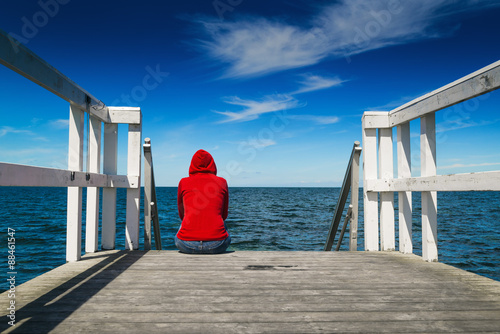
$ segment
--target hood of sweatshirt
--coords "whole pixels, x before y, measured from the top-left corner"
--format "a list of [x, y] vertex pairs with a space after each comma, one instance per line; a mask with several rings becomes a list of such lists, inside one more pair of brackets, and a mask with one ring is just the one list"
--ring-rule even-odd
[[217, 170], [215, 162], [211, 154], [204, 150], [199, 149], [193, 156], [189, 170], [189, 176], [198, 173], [210, 173], [215, 175], [217, 174]]

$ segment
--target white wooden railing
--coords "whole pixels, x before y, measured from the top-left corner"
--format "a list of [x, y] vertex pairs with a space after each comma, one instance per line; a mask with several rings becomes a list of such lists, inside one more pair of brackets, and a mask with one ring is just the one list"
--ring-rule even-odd
[[[140, 185], [142, 118], [140, 108], [126, 107], [108, 107], [80, 87], [6, 33], [0, 30], [0, 63], [36, 83], [70, 103], [69, 127], [68, 170], [12, 164], [0, 162], [0, 186], [31, 186], [68, 187], [67, 214], [67, 238], [66, 257], [67, 261], [78, 261], [81, 256], [82, 228], [82, 188], [87, 187], [85, 251], [95, 253], [98, 249], [99, 201], [99, 188], [103, 188], [101, 249], [114, 249], [116, 237], [116, 188], [127, 188], [125, 245], [127, 249], [139, 249]], [[128, 146], [127, 175], [117, 175], [117, 147], [119, 123], [128, 124]], [[84, 172], [84, 124], [86, 113], [88, 122], [87, 166]], [[100, 171], [101, 148], [103, 151], [103, 172]], [[102, 144], [102, 129], [104, 123], [104, 136]]]
[[[427, 261], [438, 261], [437, 238], [437, 191], [500, 191], [500, 171], [446, 175], [437, 175], [436, 154], [436, 137], [435, 112], [500, 88], [500, 60], [484, 68], [388, 112], [365, 112], [362, 121], [364, 156], [363, 160], [364, 182], [364, 227], [365, 251], [379, 251], [379, 242], [381, 251], [395, 250], [395, 225], [394, 192], [398, 192], [399, 220], [399, 251], [405, 253], [413, 253], [412, 234], [412, 191], [421, 192], [422, 232], [422, 257]], [[409, 122], [420, 117], [420, 139], [421, 177], [411, 177], [410, 127]], [[397, 127], [397, 165], [398, 177], [394, 179], [393, 162], [393, 139], [392, 130]]]

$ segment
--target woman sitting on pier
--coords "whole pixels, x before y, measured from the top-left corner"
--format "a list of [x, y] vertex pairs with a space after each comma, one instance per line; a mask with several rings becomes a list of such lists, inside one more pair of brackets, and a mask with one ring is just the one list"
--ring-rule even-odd
[[225, 225], [225, 220], [228, 215], [228, 185], [224, 178], [216, 176], [217, 170], [213, 157], [207, 152], [199, 149], [193, 156], [189, 170], [189, 177], [182, 178], [179, 183], [177, 200], [179, 216], [182, 222], [179, 230], [175, 238], [175, 243], [180, 252], [192, 254], [215, 254], [225, 252], [231, 241]]

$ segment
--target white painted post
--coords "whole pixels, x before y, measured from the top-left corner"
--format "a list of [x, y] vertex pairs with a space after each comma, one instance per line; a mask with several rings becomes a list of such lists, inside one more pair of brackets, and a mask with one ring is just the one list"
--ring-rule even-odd
[[[102, 221], [101, 244], [101, 248], [105, 250], [115, 249], [116, 231], [116, 188], [103, 188], [102, 211]], [[118, 124], [104, 124], [104, 131], [103, 173], [109, 175], [117, 175], [117, 151], [118, 129]]]
[[[400, 191], [398, 194], [399, 218], [399, 251], [406, 254], [413, 252], [412, 235], [412, 191]], [[407, 178], [411, 177], [411, 156], [410, 133], [410, 123], [409, 122], [401, 124], [397, 128], [397, 147], [398, 169], [398, 178]]]
[[[423, 259], [429, 262], [434, 262], [438, 260], [437, 241], [437, 191], [421, 192], [422, 202], [422, 255]], [[421, 176], [429, 176], [436, 175], [437, 168], [436, 163], [436, 143], [435, 120], [435, 113], [430, 113], [421, 118], [421, 131], [420, 142], [421, 148]]]
[[[86, 225], [86, 238], [85, 249], [87, 253], [92, 253], [98, 251], [98, 237], [99, 215], [99, 192], [100, 188], [96, 187], [87, 187], [87, 194]], [[89, 163], [87, 172], [96, 173], [100, 173], [100, 158], [101, 136], [101, 121], [89, 114], [90, 122], [89, 126], [88, 155]]]
[[[140, 207], [140, 194], [141, 188], [140, 187], [133, 189], [127, 189], [126, 225], [126, 249], [138, 249], [139, 245], [139, 229]], [[142, 147], [141, 138], [142, 128], [141, 124], [129, 124], [128, 143], [127, 175], [139, 177], [139, 186], [140, 184], [141, 155]]]
[[378, 192], [368, 192], [366, 186], [366, 180], [377, 179], [377, 137], [375, 128], [365, 129], [365, 117], [363, 117], [363, 170], [364, 184], [363, 188], [364, 206], [364, 231], [365, 251], [379, 251], [378, 225]]
[[[67, 228], [66, 251], [66, 261], [71, 262], [78, 261], [81, 257], [81, 244], [82, 222], [82, 187], [68, 187], [67, 212]], [[82, 171], [83, 167], [83, 151], [84, 111], [74, 105], [70, 105], [69, 126], [69, 133], [68, 166], [68, 170], [75, 171]]]
[[[395, 236], [394, 213], [394, 192], [380, 192], [380, 246], [382, 251], [391, 251], [395, 250]], [[392, 128], [382, 128], [378, 130], [379, 138], [379, 179], [393, 179], [393, 151]]]

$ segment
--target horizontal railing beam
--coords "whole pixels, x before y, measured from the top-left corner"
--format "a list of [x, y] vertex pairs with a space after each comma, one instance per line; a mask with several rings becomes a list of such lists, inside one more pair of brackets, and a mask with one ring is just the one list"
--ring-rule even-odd
[[365, 180], [365, 186], [369, 192], [389, 192], [412, 191], [422, 192], [433, 191], [500, 191], [500, 171], [493, 171], [491, 172], [467, 173], [462, 174], [442, 175], [396, 179], [383, 179]]
[[103, 122], [109, 122], [108, 110], [104, 103], [97, 99], [49, 64], [12, 37], [2, 30], [0, 30], [0, 63], [44, 88], [65, 100], [79, 107], [88, 112]]
[[437, 111], [500, 88], [500, 60], [494, 63], [440, 88], [411, 101], [389, 112], [389, 126], [393, 127], [423, 116], [429, 113]]
[[363, 113], [362, 120], [363, 127], [366, 129], [390, 128], [389, 121], [389, 112], [385, 111], [367, 111]]
[[108, 123], [119, 124], [117, 123], [126, 124], [141, 124], [141, 109], [138, 107], [108, 107], [109, 114], [109, 118]]
[[0, 163], [0, 186], [19, 186], [42, 187], [92, 187], [115, 188], [139, 188], [139, 177], [135, 176], [119, 175], [110, 175], [95, 173], [89, 173], [85, 172], [33, 166], [5, 163]]

